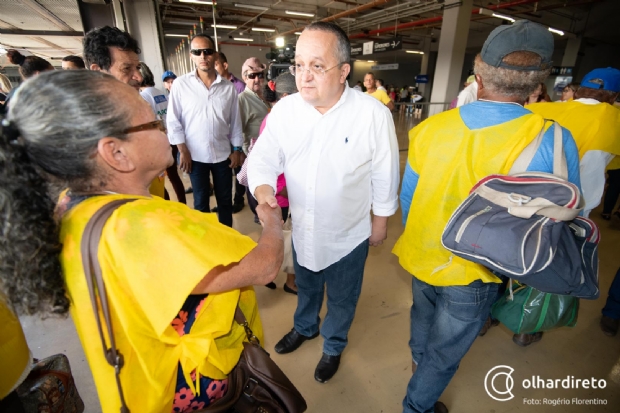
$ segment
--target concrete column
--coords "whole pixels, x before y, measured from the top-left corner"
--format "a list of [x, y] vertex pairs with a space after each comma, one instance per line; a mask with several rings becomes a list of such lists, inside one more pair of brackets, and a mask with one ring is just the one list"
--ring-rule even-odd
[[163, 90], [163, 85], [161, 81], [161, 77], [166, 68], [164, 57], [163, 34], [159, 18], [156, 0], [133, 0], [123, 2], [126, 22], [128, 31], [138, 42], [141, 51], [140, 60], [146, 63], [152, 72], [154, 76], [156, 87]]
[[[461, 5], [456, 7], [451, 7], [444, 10], [444, 15], [441, 30], [436, 68], [433, 78], [433, 87], [430, 102], [450, 102], [456, 97], [459, 91], [463, 64], [470, 23], [472, 6], [473, 0], [463, 0]], [[431, 108], [431, 115], [442, 109], [437, 106], [436, 108]], [[446, 4], [447, 8], [451, 4]]]
[[[420, 73], [424, 75], [428, 75], [430, 54], [431, 50], [431, 37], [424, 37], [422, 44], [422, 50], [424, 53], [421, 64]], [[424, 84], [420, 84], [418, 88], [419, 92], [424, 96], [428, 97], [428, 91], [430, 91], [430, 86], [429, 82]]]
[[568, 40], [562, 62], [560, 66], [573, 67], [575, 66], [580, 48], [582, 39], [580, 36], [576, 38], [572, 38]]

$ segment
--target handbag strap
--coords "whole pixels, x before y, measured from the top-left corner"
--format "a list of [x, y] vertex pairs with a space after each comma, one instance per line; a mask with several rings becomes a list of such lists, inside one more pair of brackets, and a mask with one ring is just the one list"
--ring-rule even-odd
[[[545, 126], [547, 121], [545, 118], [543, 125], [543, 127], [534, 140], [529, 144], [526, 147], [515, 161], [509, 172], [509, 175], [526, 171], [538, 150], [542, 142], [545, 131]], [[567, 164], [563, 149], [562, 127], [556, 122], [554, 122], [554, 145], [553, 174], [565, 180], [568, 178]]]
[[260, 341], [254, 334], [250, 327], [248, 322], [238, 304], [237, 305], [234, 317], [235, 321], [242, 326], [243, 326], [247, 337], [248, 341], [253, 344], [260, 345]]
[[[120, 199], [108, 203], [99, 209], [89, 220], [82, 235], [81, 252], [83, 267], [94, 313], [106, 361], [115, 368], [115, 377], [121, 403], [121, 413], [130, 413], [125, 400], [120, 380], [120, 372], [124, 363], [123, 357], [116, 347], [108, 299], [100, 265], [98, 258], [98, 250], [101, 236], [105, 224], [114, 211], [123, 205], [137, 199]], [[101, 317], [96, 303], [100, 304], [110, 343], [108, 347], [103, 331]]]

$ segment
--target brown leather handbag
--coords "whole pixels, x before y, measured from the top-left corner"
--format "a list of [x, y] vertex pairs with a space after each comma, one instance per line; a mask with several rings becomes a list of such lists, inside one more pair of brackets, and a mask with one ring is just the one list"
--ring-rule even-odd
[[[243, 343], [244, 348], [238, 363], [228, 376], [228, 391], [224, 396], [199, 412], [218, 413], [303, 413], [307, 408], [305, 400], [296, 388], [260, 345], [258, 338], [254, 334], [238, 305], [235, 314], [235, 321], [244, 327], [248, 341]], [[121, 405], [121, 413], [129, 413], [124, 397], [119, 375], [123, 365], [123, 357], [116, 348], [105, 286], [97, 254], [100, 240], [104, 225], [113, 212], [121, 206], [136, 199], [114, 200], [100, 208], [89, 220], [82, 236], [81, 251], [84, 270], [106, 360], [115, 370]], [[99, 314], [97, 302], [101, 304], [101, 309], [110, 341], [110, 346], [106, 343], [102, 328], [102, 321]]]

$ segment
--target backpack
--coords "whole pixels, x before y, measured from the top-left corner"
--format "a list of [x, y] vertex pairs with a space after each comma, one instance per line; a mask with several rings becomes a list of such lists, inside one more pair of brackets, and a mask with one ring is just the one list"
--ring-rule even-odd
[[491, 175], [480, 180], [450, 218], [442, 235], [442, 245], [457, 256], [483, 265], [491, 270], [547, 293], [570, 295], [582, 298], [594, 299], [598, 297], [598, 261], [597, 246], [600, 239], [598, 228], [593, 221], [578, 216], [584, 203], [578, 188], [566, 180], [568, 174], [563, 148], [561, 127], [554, 123], [554, 159], [553, 174], [537, 172], [516, 172], [526, 170], [542, 142], [544, 127], [532, 143], [527, 146], [515, 162], [508, 175]]

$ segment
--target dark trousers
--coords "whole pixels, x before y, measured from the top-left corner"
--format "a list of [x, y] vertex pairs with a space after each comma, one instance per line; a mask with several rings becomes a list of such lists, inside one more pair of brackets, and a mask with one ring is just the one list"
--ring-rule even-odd
[[232, 175], [232, 170], [229, 166], [231, 160], [227, 159], [218, 163], [203, 163], [192, 160], [192, 169], [190, 175], [190, 180], [192, 184], [194, 197], [194, 209], [203, 212], [210, 212], [209, 200], [210, 184], [209, 174], [211, 173], [213, 177], [213, 181], [214, 191], [218, 208], [218, 218], [220, 223], [232, 227]]
[[174, 164], [165, 170], [172, 185], [176, 195], [179, 202], [186, 204], [185, 188], [180, 177], [178, 173], [178, 165], [177, 161], [178, 153], [178, 149], [176, 145], [171, 145], [174, 162]]
[[602, 311], [603, 315], [615, 319], [620, 319], [620, 267], [610, 287], [609, 294], [607, 299], [606, 304]]
[[7, 413], [26, 413], [20, 399], [17, 395], [16, 391], [12, 391], [14, 392], [9, 393], [5, 398], [0, 400], [0, 412]]
[[[236, 177], [235, 178], [235, 187], [234, 204], [243, 204], [244, 200], [243, 196], [246, 191], [246, 187], [240, 183]], [[239, 167], [234, 169], [235, 175], [236, 175], [241, 171], [241, 167]]]
[[608, 170], [608, 184], [605, 196], [604, 198], [603, 211], [604, 214], [611, 214], [617, 202], [620, 195], [620, 169], [615, 169], [613, 170]]

